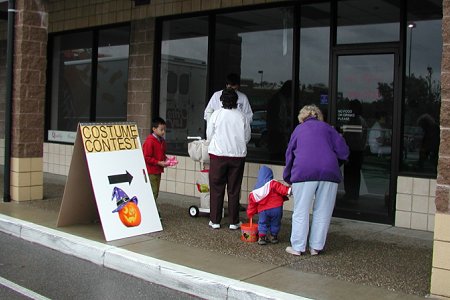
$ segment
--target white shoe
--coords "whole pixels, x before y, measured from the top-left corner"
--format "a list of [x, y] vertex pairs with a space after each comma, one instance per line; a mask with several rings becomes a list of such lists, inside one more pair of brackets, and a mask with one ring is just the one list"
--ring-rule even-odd
[[221, 224], [220, 226], [220, 224], [216, 224], [211, 221], [209, 221], [209, 226], [214, 229], [220, 229]]
[[231, 224], [229, 225], [229, 229], [234, 230], [236, 230], [240, 228], [242, 224], [242, 222], [240, 222], [236, 224]]
[[314, 256], [319, 254], [319, 251], [312, 248], [310, 248], [310, 252], [311, 256]]
[[286, 252], [295, 256], [301, 256], [301, 252], [295, 250], [290, 246], [288, 246], [285, 250]]

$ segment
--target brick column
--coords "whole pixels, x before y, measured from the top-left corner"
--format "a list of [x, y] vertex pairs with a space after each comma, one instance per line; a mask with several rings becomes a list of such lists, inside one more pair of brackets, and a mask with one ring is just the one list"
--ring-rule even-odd
[[146, 137], [151, 131], [151, 118], [152, 108], [151, 104], [152, 96], [152, 73], [154, 53], [153, 54], [155, 36], [154, 31], [155, 23], [154, 19], [146, 19], [142, 20], [137, 20], [132, 22], [131, 29], [128, 80], [128, 91], [127, 120], [136, 122], [139, 130], [140, 139], [142, 144]]
[[43, 199], [43, 152], [44, 130], [44, 111], [46, 76], [46, 63], [48, 28], [47, 0], [17, 0], [16, 4], [14, 62], [12, 113], [11, 168], [11, 199], [16, 201]]
[[436, 197], [436, 207], [434, 237], [432, 277], [431, 278], [431, 294], [440, 297], [446, 297], [450, 298], [450, 0], [443, 0], [443, 22], [442, 26], [443, 40], [443, 46], [441, 84], [441, 110], [440, 115], [441, 137], [439, 155]]

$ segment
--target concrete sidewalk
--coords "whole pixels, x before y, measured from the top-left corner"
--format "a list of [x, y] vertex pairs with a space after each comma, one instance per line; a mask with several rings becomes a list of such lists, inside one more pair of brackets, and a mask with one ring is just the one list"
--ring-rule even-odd
[[163, 219], [164, 231], [106, 243], [99, 223], [56, 228], [56, 223], [66, 177], [46, 174], [44, 188], [45, 200], [22, 203], [0, 203], [0, 230], [19, 237], [152, 282], [208, 299], [361, 299], [419, 299], [428, 294], [432, 252], [432, 233], [401, 229], [385, 225], [339, 219], [333, 219], [328, 238], [326, 251], [317, 257], [306, 256], [295, 257], [285, 253], [284, 248], [289, 244], [290, 214], [286, 212], [280, 235], [280, 244], [263, 246], [239, 241], [240, 232], [228, 230], [225, 226], [219, 230], [211, 230], [207, 225], [208, 217], [191, 218], [188, 214], [189, 204], [197, 204], [199, 199], [166, 193], [161, 194], [159, 205]]

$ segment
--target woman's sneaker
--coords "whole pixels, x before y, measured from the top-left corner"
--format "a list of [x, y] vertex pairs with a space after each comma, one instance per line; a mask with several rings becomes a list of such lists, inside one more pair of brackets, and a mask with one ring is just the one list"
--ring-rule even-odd
[[240, 228], [242, 224], [242, 222], [240, 222], [236, 224], [231, 224], [229, 225], [229, 229], [234, 230], [236, 230]]
[[311, 256], [314, 256], [319, 254], [319, 251], [312, 248], [310, 248], [310, 252]]
[[301, 254], [301, 252], [295, 250], [290, 246], [288, 246], [285, 251], [288, 253], [296, 256], [300, 256]]
[[211, 221], [209, 221], [209, 226], [214, 229], [220, 229], [220, 224], [216, 224]]

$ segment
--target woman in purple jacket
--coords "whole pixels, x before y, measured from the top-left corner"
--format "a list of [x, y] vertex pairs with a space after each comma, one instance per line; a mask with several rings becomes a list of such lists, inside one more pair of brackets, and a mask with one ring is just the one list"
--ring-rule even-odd
[[323, 121], [323, 116], [319, 108], [314, 105], [306, 105], [300, 111], [298, 117], [300, 123], [295, 129], [291, 136], [286, 152], [286, 165], [283, 175], [284, 180], [291, 185], [294, 198], [294, 206], [292, 218], [291, 246], [286, 248], [287, 252], [294, 255], [301, 255], [306, 249], [309, 226], [309, 214], [311, 206], [314, 202], [313, 208], [311, 230], [309, 240], [309, 247], [311, 255], [317, 255], [324, 247], [335, 202], [338, 185], [342, 178], [338, 162], [348, 160], [349, 150], [343, 137], [332, 127]]

